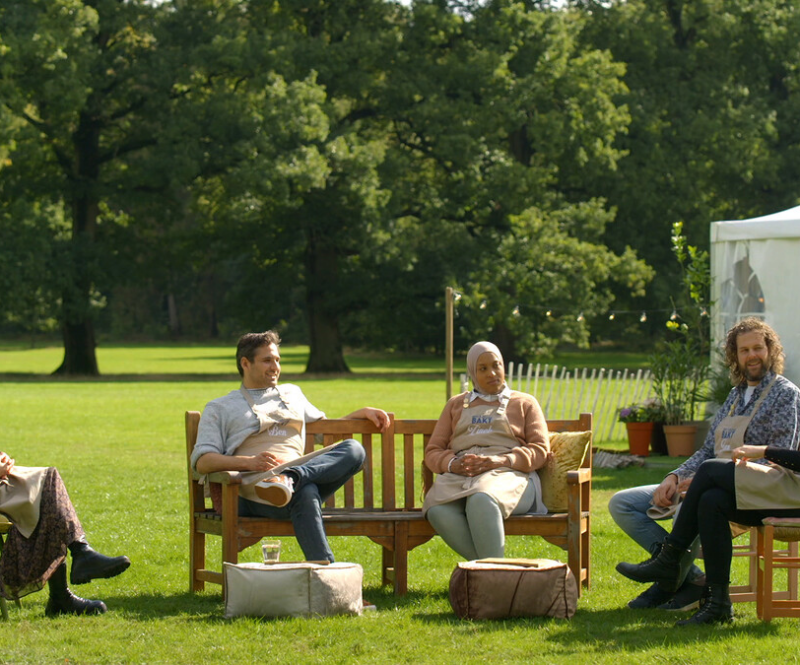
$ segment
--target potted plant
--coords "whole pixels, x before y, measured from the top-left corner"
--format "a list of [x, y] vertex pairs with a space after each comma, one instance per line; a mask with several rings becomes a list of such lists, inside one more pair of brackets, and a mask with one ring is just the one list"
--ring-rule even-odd
[[628, 438], [629, 448], [629, 452], [634, 455], [645, 456], [649, 455], [651, 441], [654, 423], [650, 418], [649, 412], [647, 408], [644, 404], [633, 404], [633, 405], [621, 408], [618, 412], [620, 421], [625, 423]]
[[687, 456], [693, 454], [695, 447], [695, 434], [697, 427], [694, 422], [704, 400], [704, 389], [710, 370], [710, 355], [708, 339], [707, 294], [709, 290], [710, 276], [708, 253], [687, 244], [682, 232], [682, 223], [677, 222], [673, 225], [672, 246], [680, 266], [683, 291], [680, 296], [681, 315], [673, 306], [673, 314], [667, 322], [670, 338], [660, 343], [650, 358], [654, 392], [663, 406], [668, 453], [674, 456]]

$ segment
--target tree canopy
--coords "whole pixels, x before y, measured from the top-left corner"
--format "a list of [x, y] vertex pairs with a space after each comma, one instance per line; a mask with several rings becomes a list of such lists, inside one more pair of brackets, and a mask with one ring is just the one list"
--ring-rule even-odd
[[232, 337], [248, 330], [278, 327], [286, 340], [310, 343], [309, 372], [346, 372], [345, 345], [426, 350], [442, 347], [444, 286], [464, 292], [457, 334], [461, 347], [483, 336], [498, 343], [511, 361], [548, 353], [559, 343], [583, 345], [607, 331], [607, 310], [667, 301], [675, 271], [669, 247], [671, 224], [681, 221], [693, 245], [705, 246], [707, 222], [792, 205], [797, 174], [797, 12], [792, 3], [772, 1], [544, 2], [418, 0], [408, 5], [383, 0], [247, 1], [241, 0], [0, 0], [0, 331], [61, 330], [65, 352], [61, 373], [96, 374], [96, 329], [116, 337], [177, 335]]

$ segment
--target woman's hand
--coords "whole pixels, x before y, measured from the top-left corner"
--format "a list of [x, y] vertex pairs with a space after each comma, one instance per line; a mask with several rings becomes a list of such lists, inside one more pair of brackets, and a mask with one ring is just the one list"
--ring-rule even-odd
[[745, 464], [748, 459], [762, 459], [765, 455], [767, 446], [745, 445], [738, 447], [732, 451], [732, 458], [738, 463]]
[[0, 452], [0, 479], [6, 478], [13, 468], [15, 463], [15, 460], [11, 458], [4, 452]]
[[449, 471], [463, 476], [473, 477], [494, 469], [508, 465], [502, 456], [487, 456], [472, 454], [467, 454], [461, 457], [456, 457], [450, 466]]

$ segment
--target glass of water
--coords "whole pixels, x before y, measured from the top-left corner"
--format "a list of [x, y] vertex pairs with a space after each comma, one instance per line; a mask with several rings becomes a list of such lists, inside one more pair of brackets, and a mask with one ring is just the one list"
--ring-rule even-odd
[[280, 558], [281, 542], [278, 540], [268, 540], [263, 542], [262, 547], [262, 551], [264, 563], [278, 563]]

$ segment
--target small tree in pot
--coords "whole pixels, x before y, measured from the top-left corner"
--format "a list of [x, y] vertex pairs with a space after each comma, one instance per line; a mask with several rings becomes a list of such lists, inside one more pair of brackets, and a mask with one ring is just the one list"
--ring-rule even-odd
[[710, 284], [709, 254], [687, 244], [682, 232], [682, 223], [676, 222], [673, 226], [672, 245], [681, 269], [681, 283], [684, 289], [680, 296], [681, 316], [676, 306], [672, 318], [666, 323], [671, 338], [659, 344], [650, 359], [654, 392], [663, 405], [668, 445], [672, 454], [688, 455], [694, 451], [694, 432], [689, 435], [692, 443], [684, 445], [680, 452], [672, 452], [674, 446], [670, 446], [670, 429], [694, 421], [705, 399], [704, 390], [710, 371], [707, 296]]

